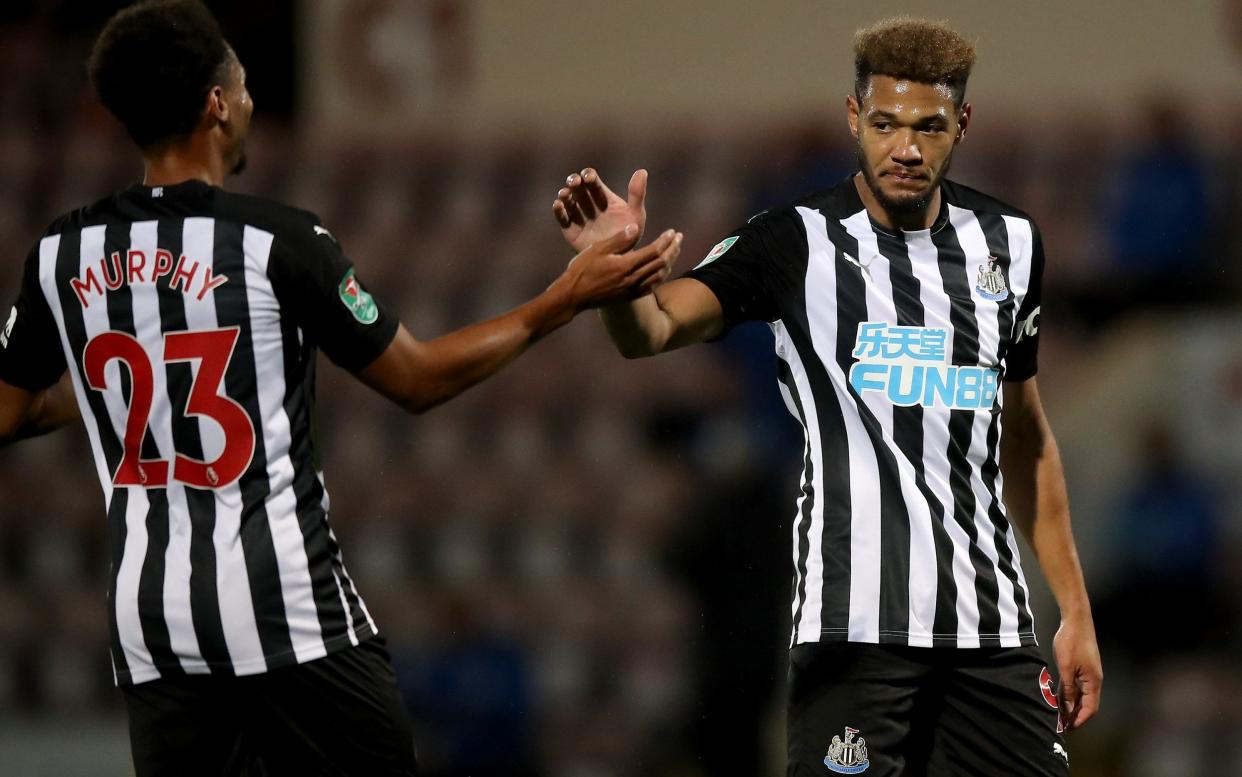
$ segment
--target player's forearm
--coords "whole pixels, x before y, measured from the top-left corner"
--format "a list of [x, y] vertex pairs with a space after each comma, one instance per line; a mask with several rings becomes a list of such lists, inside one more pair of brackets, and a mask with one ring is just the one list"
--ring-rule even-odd
[[1064, 618], [1090, 618], [1090, 607], [1084, 579], [1072, 531], [1068, 498], [1062, 463], [1054, 436], [1042, 416], [1005, 429], [1006, 437], [1002, 444], [1002, 464], [1005, 481], [1005, 496], [1015, 523], [1027, 539], [1033, 549]]
[[[376, 386], [412, 413], [421, 413], [455, 397], [499, 371], [541, 338], [570, 321], [577, 310], [565, 290], [555, 285], [529, 302], [499, 317], [472, 325], [425, 342], [418, 342], [403, 329], [398, 332], [395, 351], [386, 369], [397, 370], [395, 381], [390, 370], [383, 381], [390, 389]], [[385, 368], [375, 365], [364, 370], [363, 377], [371, 370]]]
[[4, 446], [21, 440], [44, 435], [70, 424], [81, 416], [70, 384], [66, 378], [47, 389], [29, 396], [29, 400], [15, 405], [8, 401], [8, 394], [17, 392], [16, 388], [8, 387], [5, 395], [8, 411], [0, 414], [0, 446]]
[[667, 315], [660, 307], [656, 292], [637, 299], [600, 308], [600, 317], [612, 341], [621, 355], [628, 359], [651, 356], [662, 352], [669, 338], [670, 322]]

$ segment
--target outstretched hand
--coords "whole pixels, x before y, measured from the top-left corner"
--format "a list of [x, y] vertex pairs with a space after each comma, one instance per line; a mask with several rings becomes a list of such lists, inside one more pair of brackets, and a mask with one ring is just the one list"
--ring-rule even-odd
[[638, 226], [632, 243], [622, 248], [629, 249], [640, 240], [645, 229], [646, 217], [645, 202], [647, 183], [647, 170], [640, 169], [633, 174], [628, 185], [628, 199], [624, 200], [607, 187], [594, 169], [589, 167], [567, 177], [565, 186], [559, 190], [553, 206], [553, 213], [567, 242], [577, 251], [582, 251], [595, 242], [615, 235], [629, 224]]
[[641, 248], [622, 253], [637, 241], [639, 233], [638, 226], [630, 222], [612, 235], [586, 246], [571, 262], [557, 283], [564, 284], [576, 311], [645, 296], [666, 279], [680, 252], [682, 235], [674, 230], [667, 230], [649, 244]]

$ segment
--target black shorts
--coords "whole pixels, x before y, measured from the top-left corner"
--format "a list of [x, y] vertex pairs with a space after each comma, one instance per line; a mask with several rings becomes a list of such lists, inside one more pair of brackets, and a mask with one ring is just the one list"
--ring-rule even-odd
[[963, 649], [906, 647], [851, 643], [809, 643], [791, 649], [788, 739], [790, 777], [823, 777], [838, 774], [864, 774], [869, 777], [1066, 777], [1069, 754], [1059, 728], [1052, 679], [1037, 647]]
[[397, 689], [389, 657], [380, 638], [373, 638], [360, 645], [299, 665], [243, 677], [179, 676], [122, 687], [128, 713], [136, 777], [216, 777], [238, 775], [270, 777], [350, 776], [403, 777], [417, 774], [411, 723]]

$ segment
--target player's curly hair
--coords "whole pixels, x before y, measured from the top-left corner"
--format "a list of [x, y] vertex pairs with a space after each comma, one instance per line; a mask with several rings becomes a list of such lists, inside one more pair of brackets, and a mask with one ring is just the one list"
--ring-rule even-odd
[[867, 90], [870, 76], [881, 75], [931, 84], [943, 84], [952, 92], [956, 106], [960, 108], [964, 101], [966, 85], [976, 58], [975, 46], [944, 22], [936, 22], [905, 16], [900, 16], [883, 20], [856, 32], [854, 40], [856, 78], [855, 92], [860, 101]]
[[119, 11], [105, 25], [94, 44], [87, 66], [90, 81], [102, 104], [117, 117], [140, 148], [146, 149], [163, 141], [190, 134], [198, 122], [209, 90], [224, 79], [230, 51], [216, 19], [208, 8], [197, 0], [147, 0]]

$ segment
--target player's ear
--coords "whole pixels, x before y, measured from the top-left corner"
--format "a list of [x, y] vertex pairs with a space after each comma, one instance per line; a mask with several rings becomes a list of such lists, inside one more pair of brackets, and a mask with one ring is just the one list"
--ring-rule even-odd
[[860, 107], [857, 97], [852, 93], [847, 96], [847, 119], [852, 137], [857, 140], [859, 135], [858, 126]]
[[206, 113], [218, 123], [226, 123], [229, 118], [229, 106], [224, 94], [223, 86], [216, 84], [209, 91], [206, 100]]
[[960, 110], [958, 117], [958, 128], [955, 143], [960, 143], [965, 137], [971, 119], [972, 111], [972, 107], [970, 103], [965, 103]]

